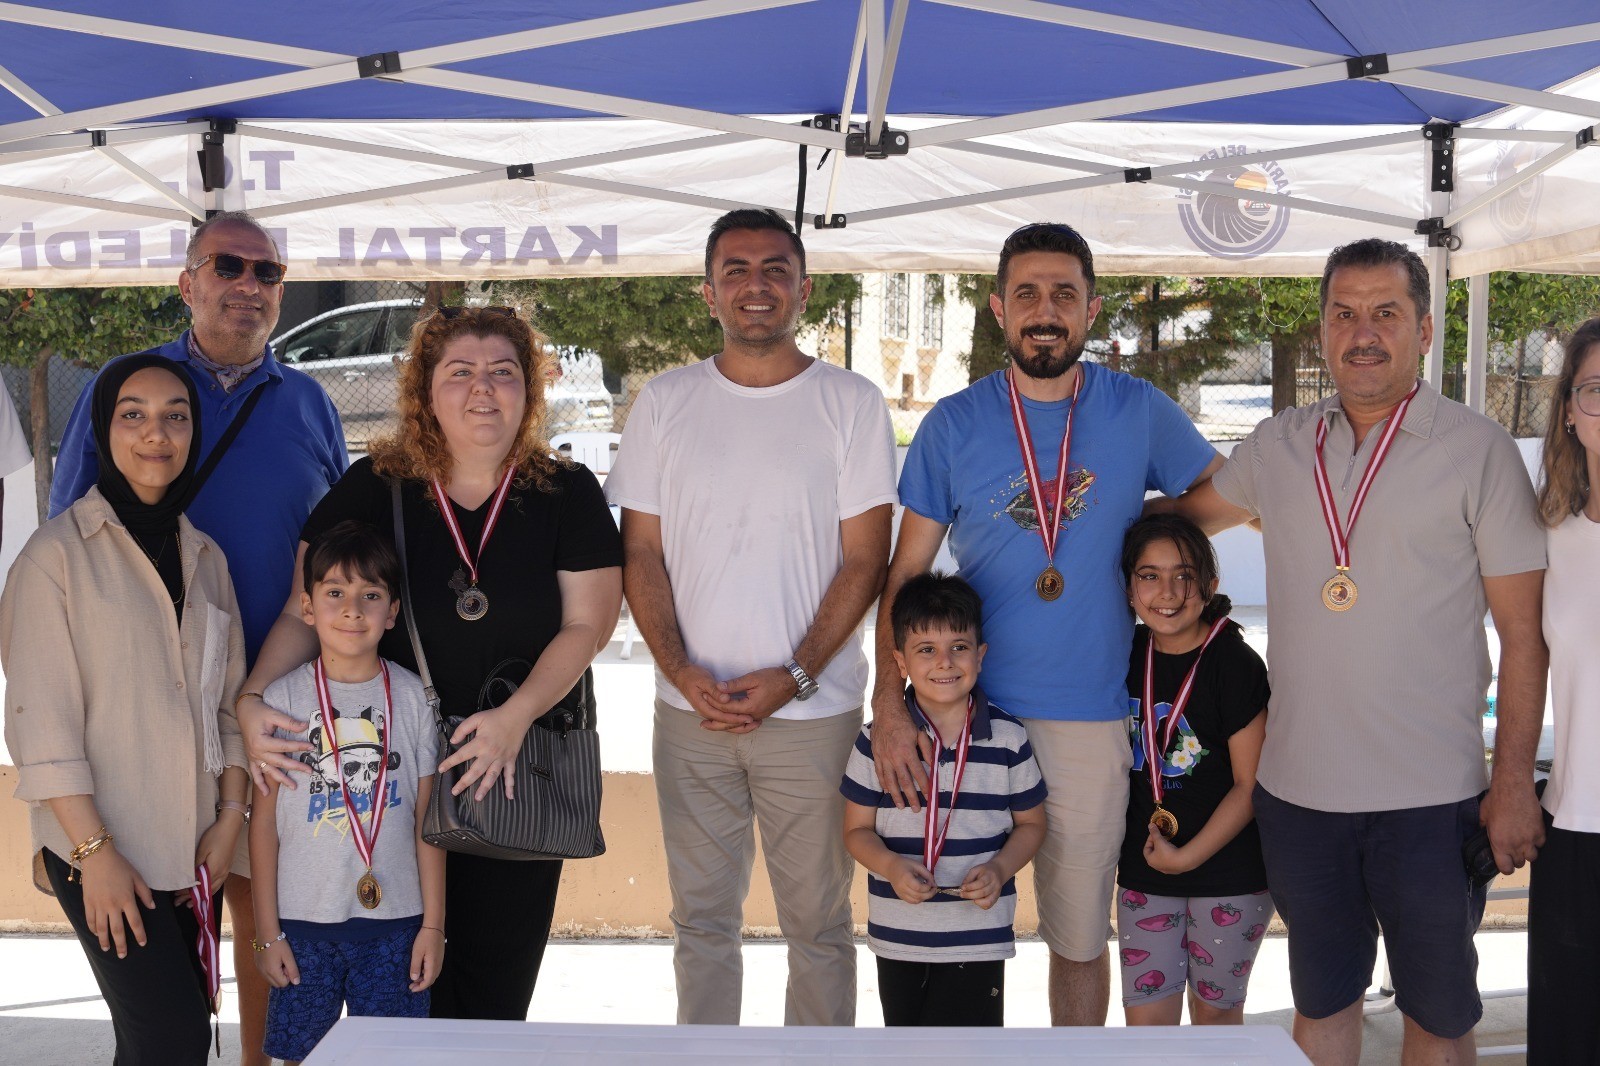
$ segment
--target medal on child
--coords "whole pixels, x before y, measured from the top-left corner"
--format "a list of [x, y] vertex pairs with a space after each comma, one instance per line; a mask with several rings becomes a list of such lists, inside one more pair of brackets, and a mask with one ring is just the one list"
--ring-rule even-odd
[[1332, 543], [1335, 572], [1322, 586], [1321, 597], [1326, 608], [1335, 612], [1344, 612], [1354, 606], [1359, 590], [1349, 574], [1351, 562], [1350, 539], [1368, 493], [1400, 427], [1410, 403], [1420, 387], [1415, 385], [1395, 409], [1375, 448], [1351, 501], [1348, 523], [1341, 525], [1334, 497], [1324, 464], [1323, 455], [1329, 425], [1325, 417], [1316, 433], [1314, 476], [1324, 521]]
[[936, 867], [945, 847], [968, 755], [973, 714], [973, 701], [969, 694], [966, 715], [955, 745], [955, 756], [949, 806], [942, 828], [938, 825], [938, 814], [940, 790], [938, 779], [944, 745], [937, 728], [926, 714], [922, 715], [935, 744], [930, 791], [925, 808], [923, 850], [924, 865], [937, 884]]
[[1175, 838], [1179, 825], [1176, 816], [1162, 806], [1164, 792], [1163, 773], [1167, 751], [1176, 735], [1185, 710], [1192, 693], [1201, 659], [1209, 645], [1229, 622], [1225, 616], [1213, 623], [1170, 706], [1165, 725], [1158, 737], [1153, 683], [1155, 642], [1153, 633], [1148, 636], [1146, 649], [1141, 724], [1147, 773], [1155, 806], [1148, 823], [1169, 841]]
[[373, 873], [374, 852], [381, 828], [386, 805], [389, 744], [392, 716], [390, 676], [387, 663], [379, 660], [384, 690], [384, 706], [379, 732], [381, 748], [377, 774], [372, 788], [368, 821], [364, 826], [357, 810], [344, 771], [338, 743], [332, 700], [323, 662], [320, 656], [313, 666], [323, 734], [338, 775], [347, 823], [358, 854], [366, 869], [356, 883], [356, 899], [367, 910], [377, 909], [382, 899], [381, 887]]
[[459, 617], [466, 621], [475, 621], [484, 617], [488, 609], [487, 597], [478, 586], [479, 576], [478, 563], [493, 532], [516, 473], [513, 467], [507, 469], [496, 490], [486, 517], [476, 555], [470, 555], [459, 523], [454, 513], [452, 504], [441, 483], [436, 478], [431, 485], [441, 514], [463, 565], [457, 568], [447, 586], [457, 594], [456, 609]]
[[1053, 562], [1068, 491], [1068, 480], [1073, 418], [1084, 380], [1081, 368], [1073, 390], [1060, 447], [1055, 497], [1047, 512], [1042, 479], [1014, 372], [1008, 369], [1006, 378], [1013, 423], [1023, 462], [1025, 476], [1033, 501], [1047, 560], [1047, 566], [1036, 579], [1035, 590], [1040, 599], [1049, 602], [1060, 598], [1064, 590], [1064, 578]]

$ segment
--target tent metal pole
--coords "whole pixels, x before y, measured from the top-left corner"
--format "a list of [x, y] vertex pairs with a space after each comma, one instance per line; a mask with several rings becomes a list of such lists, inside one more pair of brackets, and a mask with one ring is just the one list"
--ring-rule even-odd
[[320, 67], [357, 58], [332, 52], [274, 44], [227, 36], [73, 13], [14, 3], [0, 3], [0, 21], [112, 38], [142, 43], [204, 52], [307, 68]]
[[1199, 49], [1299, 67], [1344, 60], [1344, 56], [1310, 49], [1300, 48], [1231, 35], [1174, 26], [1170, 24], [1027, 0], [932, 0], [942, 4], [1139, 39], [1169, 42]]
[[494, 166], [490, 169], [473, 173], [387, 187], [270, 205], [263, 205], [251, 208], [251, 213], [258, 218], [328, 209], [343, 206], [483, 184], [507, 179], [505, 166]]
[[1591, 120], [1600, 119], [1600, 102], [1583, 100], [1558, 93], [1525, 89], [1484, 80], [1430, 71], [1413, 70], [1381, 75], [1375, 80], [1473, 98], [1492, 100], [1506, 104], [1519, 105], [1587, 118]]
[[761, 11], [812, 3], [817, 0], [695, 0], [691, 2], [602, 17], [402, 52], [399, 57], [403, 68], [433, 67], [636, 32]]
[[[1300, 197], [1263, 191], [1254, 191], [1249, 194], [1252, 200], [1277, 204], [1297, 209], [1412, 231], [1417, 223], [1415, 219], [1391, 213], [1332, 204]], [[1151, 177], [1149, 184], [1174, 188], [1189, 189], [1238, 198], [1239, 189], [1226, 183], [1205, 181], [1179, 177]]]
[[358, 80], [360, 71], [354, 61], [333, 66], [299, 71], [119, 103], [0, 125], [0, 143], [7, 143], [32, 137], [134, 121], [160, 114], [200, 111], [220, 105]]
[[747, 200], [736, 200], [668, 190], [657, 189], [620, 182], [569, 174], [555, 174], [543, 179], [550, 183], [613, 193], [621, 195], [706, 208], [719, 212], [753, 207], [770, 209], [781, 215], [786, 213], [785, 209]]
[[[866, 78], [868, 86], [877, 86], [884, 63], [886, 28], [884, 0], [863, 0], [862, 12], [866, 26]], [[877, 135], [873, 130], [869, 119], [866, 129], [868, 140], [872, 141]], [[869, 115], [872, 101], [868, 99]]]
[[1571, 140], [1572, 134], [1556, 130], [1535, 130], [1459, 127], [1453, 132], [1457, 140], [1467, 139], [1499, 141], [1563, 143]]
[[1566, 144], [1547, 152], [1540, 159], [1519, 171], [1514, 177], [1498, 183], [1472, 200], [1443, 216], [1445, 227], [1453, 227], [1460, 221], [1513, 191], [1577, 152], [1579, 148], [1576, 136], [1569, 136]]
[[[545, 104], [602, 114], [659, 121], [744, 135], [749, 137], [844, 150], [845, 133], [780, 122], [542, 85], [453, 71], [422, 69], [391, 75], [389, 79], [467, 93]], [[0, 141], [5, 140], [8, 127], [0, 127]]]
[[867, 143], [872, 146], [879, 142], [883, 133], [888, 106], [891, 85], [900, 50], [910, 0], [896, 0], [891, 13], [881, 63], [873, 78], [873, 94], [870, 102], [867, 129]]
[[178, 221], [188, 221], [191, 216], [185, 211], [152, 205], [110, 201], [82, 195], [0, 185], [0, 197], [10, 197], [84, 208], [116, 214], [143, 216]]
[[[867, 8], [871, 0], [862, 0], [857, 16], [856, 28], [844, 91], [839, 113], [841, 128], [848, 132], [850, 126], [858, 83], [861, 75], [867, 37]], [[823, 218], [832, 219], [843, 172], [845, 153], [835, 151], [830, 170], [830, 176], [822, 213]]]
[[1399, 67], [1434, 67], [1546, 49], [1600, 41], [1600, 22], [1589, 22], [1555, 29], [1506, 36], [1389, 54], [1391, 69]]
[[477, 171], [504, 165], [491, 160], [480, 160], [423, 151], [396, 148], [294, 131], [285, 131], [249, 123], [240, 123], [237, 128], [238, 134], [255, 139], [328, 148], [376, 158], [383, 158]]
[[1346, 62], [1342, 59], [1337, 63], [1124, 96], [990, 118], [965, 120], [942, 126], [916, 131], [916, 145], [925, 147], [1071, 122], [1095, 120], [1343, 81], [1347, 80]]
[[[161, 196], [190, 214], [194, 218], [204, 220], [204, 212], [195, 202], [172, 189], [150, 172], [132, 161], [115, 148], [104, 145], [103, 141], [94, 145], [94, 151]], [[0, 85], [42, 115], [59, 115], [61, 111], [8, 68], [0, 65]]]
[[1465, 373], [1465, 403], [1472, 409], [1481, 413], [1485, 410], [1488, 351], [1488, 297], [1489, 275], [1479, 274], [1467, 279], [1469, 300], [1468, 319], [1467, 354]]
[[[1443, 387], [1444, 350], [1449, 274], [1449, 250], [1445, 243], [1431, 243], [1424, 258], [1429, 270], [1431, 290], [1430, 310], [1434, 328], [1430, 347], [1424, 355], [1424, 377], [1436, 390]], [[1450, 194], [1446, 192], [1428, 192], [1429, 217], [1439, 217], [1448, 209]], [[1432, 147], [1424, 146], [1431, 156]]]
[[[1395, 133], [1284, 149], [1268, 150], [1228, 156], [1229, 163], [1243, 164], [1327, 155], [1414, 142], [1419, 134], [1414, 127]], [[1126, 167], [978, 142], [955, 142], [937, 147], [1089, 173], [1122, 173]], [[1213, 160], [1150, 167], [1152, 176], [1177, 175], [1199, 172], [1213, 165]]]

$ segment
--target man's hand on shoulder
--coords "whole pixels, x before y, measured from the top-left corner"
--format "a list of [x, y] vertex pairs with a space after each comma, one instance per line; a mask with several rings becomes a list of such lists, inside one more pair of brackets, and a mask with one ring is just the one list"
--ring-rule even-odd
[[871, 736], [874, 765], [881, 788], [899, 808], [909, 807], [918, 812], [922, 807], [921, 797], [927, 794], [930, 786], [926, 769], [932, 758], [932, 740], [913, 724], [902, 691], [897, 687], [883, 687], [874, 697]]

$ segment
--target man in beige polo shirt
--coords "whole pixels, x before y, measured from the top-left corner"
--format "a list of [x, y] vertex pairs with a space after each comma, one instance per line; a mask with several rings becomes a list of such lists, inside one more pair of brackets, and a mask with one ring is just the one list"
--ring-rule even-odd
[[[1469, 882], [1462, 847], [1481, 824], [1487, 826], [1496, 864], [1505, 874], [1533, 857], [1543, 835], [1531, 779], [1548, 661], [1539, 626], [1545, 556], [1530, 481], [1515, 444], [1501, 427], [1417, 380], [1418, 360], [1432, 338], [1427, 269], [1415, 253], [1395, 242], [1367, 238], [1334, 250], [1322, 280], [1322, 348], [1338, 394], [1267, 419], [1236, 448], [1218, 475], [1170, 504], [1212, 531], [1259, 519], [1266, 556], [1272, 697], [1254, 801], [1274, 900], [1289, 926], [1296, 1040], [1318, 1066], [1358, 1062], [1363, 995], [1371, 979], [1381, 925], [1404, 1029], [1406, 1063], [1471, 1061], [1474, 1027], [1481, 1014], [1472, 937], [1485, 903], [1485, 884]], [[1486, 778], [1480, 722], [1491, 672], [1482, 618], [1491, 613], [1501, 642], [1497, 745], [1492, 785]]]

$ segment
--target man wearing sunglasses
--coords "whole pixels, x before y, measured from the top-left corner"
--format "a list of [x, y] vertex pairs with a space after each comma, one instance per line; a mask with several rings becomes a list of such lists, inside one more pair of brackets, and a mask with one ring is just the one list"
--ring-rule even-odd
[[[193, 232], [177, 284], [192, 316], [192, 329], [152, 350], [183, 366], [194, 380], [201, 403], [200, 470], [223, 448], [186, 510], [189, 519], [218, 543], [228, 559], [241, 610], [248, 660], [252, 662], [285, 600], [301, 527], [313, 507], [349, 464], [337, 411], [320, 385], [304, 373], [278, 363], [267, 342], [279, 319], [285, 269], [273, 239], [248, 213], [224, 212], [210, 218]], [[254, 932], [247, 862], [238, 861], [224, 888], [234, 929], [244, 1066], [269, 1062], [261, 1053], [267, 990], [256, 971], [249, 945]], [[98, 466], [89, 419], [92, 382], [85, 387], [64, 430], [51, 497], [50, 516], [61, 513], [97, 482]]]

